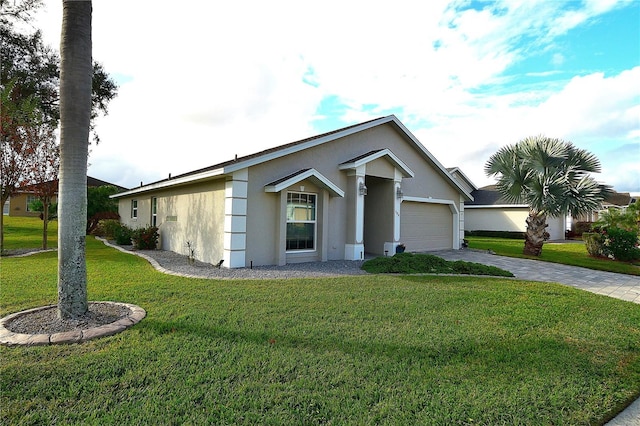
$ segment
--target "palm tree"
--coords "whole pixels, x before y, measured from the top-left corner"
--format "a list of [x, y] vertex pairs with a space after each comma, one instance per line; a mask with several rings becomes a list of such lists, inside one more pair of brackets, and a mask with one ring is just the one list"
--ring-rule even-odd
[[91, 31], [92, 5], [91, 1], [63, 0], [63, 15], [60, 53], [61, 57], [60, 72], [60, 155], [58, 220], [59, 224], [58, 245], [58, 316], [63, 319], [77, 318], [86, 314], [88, 310], [85, 250], [87, 196], [86, 184], [91, 108], [92, 74], [92, 46]]
[[557, 217], [569, 213], [574, 217], [600, 208], [604, 197], [610, 192], [610, 188], [597, 183], [589, 173], [600, 173], [600, 161], [590, 152], [577, 148], [570, 142], [541, 136], [526, 138], [515, 144], [503, 147], [489, 159], [485, 165], [485, 173], [489, 176], [498, 177], [497, 188], [507, 203], [527, 203], [530, 208], [525, 237], [524, 254], [537, 256], [541, 254], [544, 241], [548, 238], [546, 216]]

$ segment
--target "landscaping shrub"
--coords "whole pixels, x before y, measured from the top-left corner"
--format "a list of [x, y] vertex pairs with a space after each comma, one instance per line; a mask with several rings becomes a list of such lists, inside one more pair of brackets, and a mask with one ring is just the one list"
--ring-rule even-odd
[[572, 231], [576, 236], [580, 236], [591, 231], [593, 226], [593, 222], [584, 221], [580, 221], [572, 224]]
[[606, 229], [604, 236], [604, 254], [612, 256], [615, 259], [621, 261], [631, 261], [640, 259], [640, 249], [638, 246], [638, 234], [633, 231], [629, 231], [615, 227]]
[[127, 226], [122, 224], [118, 223], [119, 227], [114, 225], [113, 231], [113, 236], [117, 245], [131, 245], [132, 243], [133, 230]]
[[457, 261], [450, 262], [436, 256], [427, 254], [414, 254], [405, 252], [396, 254], [390, 257], [380, 257], [366, 261], [362, 264], [362, 269], [371, 273], [404, 273], [408, 274], [419, 273], [436, 273], [459, 274], [484, 275], [513, 277], [512, 273], [493, 266], [489, 266], [471, 262]]
[[142, 250], [155, 250], [157, 247], [159, 237], [158, 228], [153, 226], [147, 226], [149, 227], [137, 228], [133, 232], [132, 238], [134, 243], [134, 248]]
[[122, 226], [119, 220], [115, 219], [103, 219], [98, 222], [98, 224], [93, 234], [94, 235], [102, 237], [109, 239], [115, 239], [116, 230]]
[[586, 232], [581, 235], [584, 241], [588, 253], [592, 256], [596, 257], [600, 257], [604, 256], [604, 239], [602, 233], [592, 232]]

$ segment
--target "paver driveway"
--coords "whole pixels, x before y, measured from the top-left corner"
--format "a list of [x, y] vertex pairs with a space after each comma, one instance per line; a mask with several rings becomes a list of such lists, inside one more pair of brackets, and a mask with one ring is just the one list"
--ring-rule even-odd
[[534, 281], [556, 282], [591, 292], [633, 302], [640, 304], [640, 277], [603, 271], [597, 271], [585, 268], [526, 259], [514, 258], [495, 255], [485, 251], [465, 249], [461, 250], [445, 250], [428, 253], [444, 258], [446, 260], [461, 260], [491, 265], [510, 271], [518, 278]]

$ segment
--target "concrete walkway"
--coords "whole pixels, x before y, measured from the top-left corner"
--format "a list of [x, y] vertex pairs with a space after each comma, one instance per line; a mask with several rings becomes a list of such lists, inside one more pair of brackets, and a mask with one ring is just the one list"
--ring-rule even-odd
[[[591, 270], [584, 268], [526, 259], [513, 258], [495, 255], [485, 251], [464, 249], [429, 252], [447, 260], [461, 260], [495, 266], [512, 272], [517, 278], [535, 281], [555, 282], [587, 291], [620, 299], [640, 304], [640, 277], [636, 276]], [[640, 398], [639, 398], [604, 426], [640, 426]]]

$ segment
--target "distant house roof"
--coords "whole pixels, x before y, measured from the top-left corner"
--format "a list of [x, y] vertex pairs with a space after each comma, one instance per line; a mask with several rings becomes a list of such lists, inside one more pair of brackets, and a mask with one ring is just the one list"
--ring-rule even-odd
[[465, 202], [465, 207], [472, 206], [487, 206], [510, 205], [515, 205], [515, 204], [506, 202], [502, 196], [498, 191], [496, 185], [489, 185], [475, 190], [471, 193], [475, 200]]
[[636, 201], [636, 200], [631, 197], [630, 193], [627, 192], [623, 193], [615, 192], [610, 194], [605, 198], [604, 203], [606, 205], [621, 207], [624, 207]]
[[[496, 185], [489, 185], [473, 191], [471, 193], [475, 200], [465, 202], [465, 207], [472, 206], [500, 206], [504, 205], [517, 206], [524, 206], [524, 204], [521, 205], [507, 202], [498, 191]], [[621, 207], [627, 206], [636, 200], [630, 196], [630, 193], [619, 193], [614, 191], [604, 199], [604, 203], [605, 205]]]
[[[113, 186], [117, 188], [119, 192], [120, 191], [125, 191], [129, 189], [127, 188], [107, 182], [87, 175], [87, 187]], [[24, 192], [26, 193], [34, 191], [34, 188], [40, 184], [29, 184], [31, 185], [26, 185], [18, 189], [18, 192]], [[53, 183], [58, 184], [58, 179], [52, 180], [54, 181], [45, 182], [45, 184]]]

